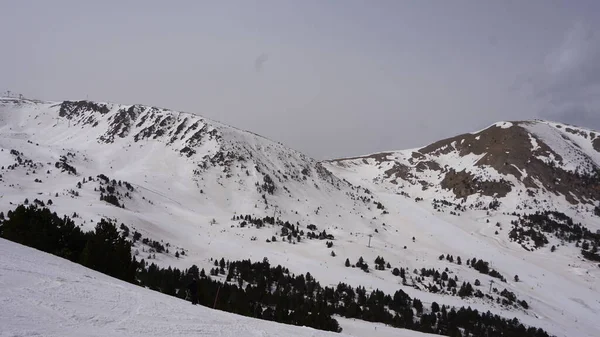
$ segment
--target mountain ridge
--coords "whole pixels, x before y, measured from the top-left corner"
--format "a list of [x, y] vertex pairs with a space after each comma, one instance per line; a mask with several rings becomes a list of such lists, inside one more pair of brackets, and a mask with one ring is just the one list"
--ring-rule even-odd
[[[347, 159], [318, 161], [268, 139], [197, 116], [143, 105], [109, 105], [88, 101], [69, 101], [57, 103], [0, 100], [0, 209], [4, 214], [25, 201], [73, 218], [77, 225], [90, 230], [99, 218], [122, 223], [148, 240], [168, 247], [169, 252], [150, 251], [153, 247], [137, 240], [134, 249], [147, 260], [162, 266], [188, 267], [191, 263], [210, 270], [214, 256], [236, 259], [270, 260], [299, 274], [309, 272], [325, 284], [346, 283], [392, 293], [399, 288], [426, 303], [434, 302], [456, 307], [465, 305], [511, 318], [516, 316], [528, 325], [541, 326], [558, 336], [594, 336], [600, 333], [592, 318], [600, 309], [596, 282], [600, 277], [596, 263], [582, 257], [581, 244], [587, 243], [586, 253], [592, 254], [595, 237], [577, 232], [577, 223], [593, 234], [600, 226], [594, 211], [597, 196], [576, 176], [591, 173], [598, 162], [590, 130], [570, 127], [573, 133], [553, 122], [537, 122], [522, 127], [503, 121], [470, 135], [460, 135], [416, 149], [379, 153]], [[489, 282], [497, 280], [499, 289], [488, 297], [458, 297], [445, 282], [429, 274], [429, 269], [444, 271], [464, 282], [482, 281], [475, 289], [487, 294]], [[565, 195], [546, 188], [551, 165], [580, 180], [582, 186], [571, 184]], [[388, 269], [354, 268], [344, 266], [346, 257], [354, 264], [359, 257], [370, 263], [382, 256], [394, 266], [408, 271], [404, 283]], [[507, 282], [468, 266], [439, 258], [443, 255], [486, 260]], [[504, 287], [529, 303], [529, 309], [495, 303]], [[529, 170], [522, 154], [509, 153], [501, 140], [506, 138], [538, 160], [539, 170]], [[549, 210], [558, 211], [572, 221], [571, 225], [558, 214], [544, 215], [547, 229], [533, 224], [530, 215]], [[503, 171], [502, 158], [512, 159], [518, 168]], [[577, 154], [575, 143], [588, 158]], [[174, 251], [186, 253], [176, 258]], [[520, 281], [512, 281], [518, 273]]]
[[[537, 120], [535, 121], [500, 122], [480, 131], [458, 135], [416, 149], [376, 153], [369, 155], [326, 161], [332, 165], [357, 165], [357, 162], [371, 159], [378, 164], [388, 161], [392, 167], [380, 174], [379, 179], [386, 179], [392, 184], [397, 183], [395, 179], [409, 180], [413, 178], [418, 180], [424, 171], [436, 171], [445, 173], [449, 179], [440, 181], [445, 189], [454, 189], [456, 198], [463, 198], [478, 193], [493, 196], [498, 192], [501, 197], [506, 196], [516, 184], [502, 179], [511, 175], [525, 188], [546, 189], [554, 192], [558, 191], [571, 203], [588, 203], [599, 198], [597, 191], [599, 187], [593, 180], [598, 174], [600, 160], [599, 151], [594, 148], [595, 141], [600, 139], [595, 131], [576, 128], [558, 123]], [[503, 180], [494, 183], [495, 187], [464, 188], [457, 190], [452, 184], [453, 177], [449, 177], [448, 169], [453, 170], [455, 178], [462, 180], [469, 180], [472, 186], [474, 178], [489, 178], [493, 176]], [[558, 136], [547, 133], [565, 128], [559, 133], [565, 144], [560, 145], [568, 148], [560, 154], [547, 144], [548, 139], [555, 141]], [[588, 148], [594, 153], [581, 151], [581, 139], [570, 139], [565, 133], [589, 140]], [[475, 167], [486, 167], [496, 170], [472, 174], [468, 170]], [[579, 186], [579, 198], [567, 193]], [[470, 156], [472, 160], [467, 163], [461, 163], [462, 159]], [[580, 179], [588, 183], [592, 180], [592, 186], [581, 184]], [[553, 181], [552, 175], [559, 175], [559, 180]], [[533, 169], [533, 174], [528, 174], [527, 169]]]

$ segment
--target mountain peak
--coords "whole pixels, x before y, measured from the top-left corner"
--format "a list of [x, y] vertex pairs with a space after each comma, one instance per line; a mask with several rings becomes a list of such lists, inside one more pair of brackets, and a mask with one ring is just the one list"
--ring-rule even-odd
[[366, 156], [329, 161], [335, 171], [335, 166], [344, 167], [368, 165], [378, 168], [379, 172], [373, 179], [391, 184], [390, 187], [408, 184], [425, 190], [439, 185], [444, 190], [451, 191], [454, 198], [469, 200], [476, 204], [480, 203], [479, 197], [500, 198], [511, 194], [519, 194], [527, 190], [560, 194], [571, 204], [585, 203], [590, 205], [600, 198], [600, 185], [597, 180], [600, 170], [600, 138], [597, 132], [563, 124], [541, 120], [497, 122], [477, 132], [463, 134], [438, 141], [424, 147], [412, 150], [379, 153]]

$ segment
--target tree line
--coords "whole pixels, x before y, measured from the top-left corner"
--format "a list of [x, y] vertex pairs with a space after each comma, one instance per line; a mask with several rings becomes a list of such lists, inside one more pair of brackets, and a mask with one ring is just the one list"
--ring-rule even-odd
[[138, 262], [131, 253], [131, 244], [111, 221], [101, 220], [93, 231], [83, 232], [67, 217], [60, 218], [46, 208], [22, 205], [9, 212], [7, 217], [0, 225], [0, 236], [7, 239], [65, 258], [122, 280], [184, 299], [191, 280], [196, 277], [200, 304], [222, 310], [256, 318], [338, 332], [342, 330], [332, 315], [384, 323], [392, 326], [449, 336], [466, 336], [547, 337], [548, 333], [538, 328], [524, 326], [518, 319], [506, 319], [488, 312], [483, 312], [463, 307], [458, 309], [432, 303], [431, 308], [425, 308], [419, 299], [408, 296], [404, 291], [400, 290], [391, 295], [377, 289], [369, 292], [363, 286], [353, 287], [340, 282], [336, 287], [322, 286], [310, 273], [295, 275], [283, 266], [272, 266], [266, 258], [259, 262], [253, 262], [249, 260], [237, 261], [214, 260], [219, 272], [213, 271], [211, 277], [194, 265], [188, 269], [162, 268], [142, 260]]

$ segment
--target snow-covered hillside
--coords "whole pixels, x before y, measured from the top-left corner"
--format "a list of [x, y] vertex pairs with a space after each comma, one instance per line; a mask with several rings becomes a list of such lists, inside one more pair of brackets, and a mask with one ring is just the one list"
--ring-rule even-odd
[[347, 180], [356, 185], [379, 189], [394, 193], [401, 193], [408, 197], [423, 199], [430, 202], [434, 199], [445, 200], [461, 205], [456, 210], [466, 207], [472, 209], [488, 209], [491, 202], [498, 201], [497, 210], [508, 212], [532, 210], [558, 210], [586, 223], [594, 231], [600, 228], [598, 217], [593, 217], [593, 211], [600, 199], [600, 182], [597, 178], [600, 171], [600, 134], [590, 130], [558, 123], [537, 120], [516, 122], [500, 122], [480, 131], [445, 139], [421, 148], [392, 152], [377, 153], [366, 156], [328, 161], [324, 165], [337, 176]]
[[244, 317], [200, 306], [193, 306], [188, 302], [117, 280], [54, 256], [4, 240], [0, 238], [0, 304], [0, 336], [80, 336], [138, 336], [142, 337], [161, 336], [197, 336], [201, 335], [238, 337], [243, 336], [308, 336], [312, 337], [329, 336], [362, 336], [376, 332], [381, 336], [424, 337], [432, 335], [357, 321], [340, 319], [345, 329], [343, 334], [339, 334]]
[[[325, 286], [342, 282], [392, 294], [399, 289], [429, 305], [433, 302], [455, 307], [468, 306], [510, 318], [517, 317], [526, 325], [540, 327], [557, 336], [600, 336], [600, 327], [595, 318], [600, 310], [599, 268], [597, 264], [581, 258], [580, 248], [549, 235], [550, 244], [529, 252], [509, 237], [513, 211], [528, 212], [549, 208], [560, 210], [593, 231], [600, 228], [600, 222], [593, 212], [599, 190], [576, 177], [593, 172], [600, 159], [596, 132], [547, 122], [500, 123], [478, 133], [463, 135], [420, 149], [379, 154], [321, 163], [266, 138], [191, 114], [138, 105], [123, 105], [83, 101], [63, 103], [0, 99], [0, 211], [5, 213], [26, 201], [70, 217], [89, 230], [102, 218], [114, 219], [148, 240], [159, 242], [169, 250], [161, 253], [139, 239], [134, 246], [139, 257], [163, 266], [212, 268], [211, 258], [262, 260], [266, 256], [273, 265], [280, 264], [297, 274], [309, 272]], [[472, 285], [485, 296], [459, 297], [432, 277], [423, 275], [422, 268], [435, 270]], [[254, 226], [245, 216], [254, 218], [275, 217], [306, 233], [300, 238], [283, 233], [282, 225]], [[465, 263], [474, 258], [487, 261], [507, 282], [479, 272]], [[517, 304], [505, 305], [497, 302], [504, 288], [529, 304], [527, 309]], [[361, 256], [370, 266], [369, 273], [345, 265], [346, 258], [354, 265]], [[380, 255], [391, 267], [373, 270], [374, 260]], [[325, 230], [333, 239], [308, 239], [307, 233], [320, 234]], [[393, 267], [406, 269], [406, 282], [392, 273]], [[384, 328], [358, 334], [383, 335]], [[346, 333], [350, 323], [339, 320]], [[489, 290], [490, 280], [498, 291]], [[453, 256], [452, 262], [439, 256]], [[488, 206], [498, 200], [499, 207]], [[464, 263], [455, 262], [460, 255]]]

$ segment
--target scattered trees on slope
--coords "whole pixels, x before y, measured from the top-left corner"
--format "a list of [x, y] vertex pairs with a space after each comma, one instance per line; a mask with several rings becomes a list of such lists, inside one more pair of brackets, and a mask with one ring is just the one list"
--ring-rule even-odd
[[[131, 245], [110, 221], [101, 220], [93, 231], [84, 233], [67, 217], [61, 218], [47, 209], [19, 206], [0, 224], [0, 236], [75, 261], [112, 276], [184, 299], [186, 295], [185, 290], [193, 277], [198, 277], [199, 303], [222, 310], [248, 316], [290, 324], [307, 326], [330, 331], [341, 331], [338, 322], [331, 316], [336, 315], [392, 325], [419, 331], [459, 337], [463, 330], [473, 336], [540, 337], [549, 336], [544, 330], [531, 327], [527, 328], [516, 319], [506, 319], [488, 312], [484, 313], [468, 308], [455, 309], [432, 304], [431, 310], [426, 310], [421, 301], [399, 290], [392, 296], [377, 289], [369, 292], [362, 286], [354, 288], [340, 282], [336, 287], [324, 287], [308, 273], [301, 275], [291, 274], [287, 268], [280, 266], [271, 266], [265, 257], [262, 262], [215, 260], [216, 267], [212, 271], [213, 279], [195, 265], [184, 271], [174, 268], [162, 268], [144, 261], [137, 262], [131, 254]], [[509, 300], [514, 294], [503, 291], [503, 296]], [[360, 258], [357, 265], [366, 266], [364, 259]], [[225, 276], [223, 281], [217, 280]]]
[[[519, 243], [527, 249], [524, 244], [528, 241], [533, 242], [535, 248], [539, 248], [545, 246], [549, 241], [546, 234], [550, 234], [563, 241], [568, 242], [576, 242], [576, 246], [582, 245], [581, 255], [585, 258], [594, 261], [600, 262], [600, 256], [597, 248], [600, 244], [600, 234], [592, 232], [580, 223], [574, 223], [572, 218], [561, 212], [555, 211], [549, 211], [539, 212], [532, 214], [519, 215], [519, 219], [511, 221], [512, 228], [509, 234], [510, 239]], [[589, 250], [591, 242], [592, 249]], [[516, 216], [518, 214], [512, 213]]]

